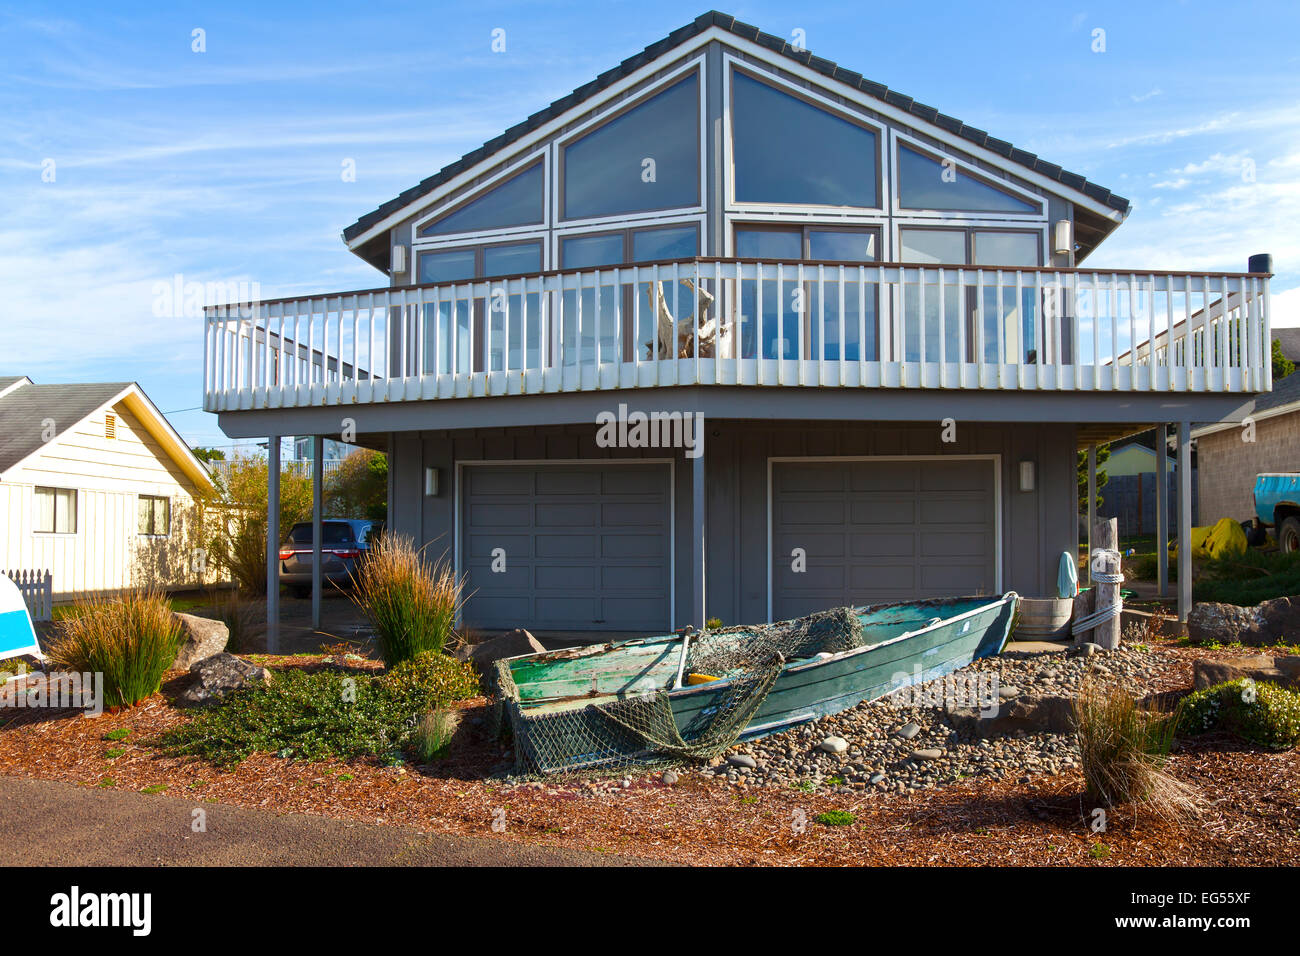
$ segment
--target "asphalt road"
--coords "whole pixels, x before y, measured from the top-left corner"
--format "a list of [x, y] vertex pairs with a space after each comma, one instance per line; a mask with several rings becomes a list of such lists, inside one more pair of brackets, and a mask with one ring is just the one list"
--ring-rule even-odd
[[[499, 839], [424, 833], [409, 827], [357, 823], [324, 817], [239, 808], [213, 803], [197, 803], [169, 796], [96, 789], [65, 783], [0, 776], [0, 846], [4, 846], [3, 866], [634, 866], [644, 861], [608, 854], [524, 845]], [[198, 806], [206, 811], [206, 832], [193, 832], [191, 815]]]

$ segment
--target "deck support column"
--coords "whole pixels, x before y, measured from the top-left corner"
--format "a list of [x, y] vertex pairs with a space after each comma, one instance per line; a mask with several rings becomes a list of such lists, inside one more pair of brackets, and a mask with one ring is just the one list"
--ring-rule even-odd
[[1169, 583], [1168, 550], [1169, 531], [1168, 512], [1168, 431], [1166, 422], [1156, 425], [1156, 452], [1157, 456], [1156, 471], [1156, 550], [1158, 574], [1158, 593], [1160, 597], [1168, 597]]
[[1191, 546], [1192, 526], [1190, 439], [1190, 422], [1182, 421], [1177, 423], [1177, 451], [1176, 474], [1178, 489], [1178, 583], [1178, 618], [1181, 624], [1186, 622], [1192, 605], [1192, 550]]
[[311, 617], [313, 630], [321, 630], [323, 509], [323, 436], [315, 435], [312, 440], [313, 457], [312, 461], [313, 529]]
[[1093, 585], [1091, 556], [1094, 548], [1094, 528], [1097, 522], [1097, 510], [1096, 506], [1097, 492], [1097, 444], [1089, 444], [1087, 454], [1087, 490], [1086, 525], [1088, 534], [1086, 567], [1087, 581], [1089, 585]]
[[280, 436], [268, 436], [268, 491], [266, 549], [267, 581], [266, 616], [266, 627], [267, 653], [276, 655], [279, 651], [279, 556], [280, 534], [279, 522], [280, 478]]
[[694, 447], [687, 453], [696, 455], [691, 459], [692, 477], [691, 487], [692, 491], [692, 582], [691, 623], [697, 630], [702, 631], [707, 620], [705, 602], [705, 554], [706, 546], [705, 523], [705, 479], [704, 436], [705, 423], [701, 414], [694, 417]]

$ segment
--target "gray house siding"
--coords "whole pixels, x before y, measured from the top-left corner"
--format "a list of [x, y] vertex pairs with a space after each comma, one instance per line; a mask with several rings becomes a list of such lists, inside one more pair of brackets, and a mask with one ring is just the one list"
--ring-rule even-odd
[[[706, 612], [728, 623], [758, 622], [768, 619], [769, 458], [907, 458], [996, 456], [999, 515], [983, 516], [998, 528], [998, 558], [1002, 589], [1036, 596], [1054, 590], [1059, 553], [1077, 548], [1075, 426], [1071, 424], [958, 424], [955, 443], [943, 443], [938, 423], [706, 421], [705, 461], [706, 533]], [[389, 528], [429, 545], [432, 553], [453, 555], [460, 496], [457, 465], [472, 461], [515, 462], [599, 462], [613, 459], [673, 457], [674, 599], [675, 627], [691, 622], [692, 461], [679, 451], [602, 449], [596, 445], [594, 425], [572, 425], [395, 434], [390, 472], [392, 501]], [[1035, 490], [1019, 491], [1019, 462], [1035, 462]], [[424, 468], [439, 469], [439, 495], [424, 496]], [[517, 626], [538, 627], [536, 621], [518, 620]]]

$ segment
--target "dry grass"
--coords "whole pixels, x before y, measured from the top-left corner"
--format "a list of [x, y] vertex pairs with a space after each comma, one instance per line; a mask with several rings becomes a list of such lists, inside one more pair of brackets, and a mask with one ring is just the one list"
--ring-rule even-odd
[[377, 542], [357, 572], [351, 598], [371, 623], [382, 659], [390, 667], [424, 653], [439, 653], [452, 635], [463, 592], [463, 583], [444, 559], [430, 560], [408, 537], [387, 534]]
[[1125, 804], [1137, 804], [1148, 808], [1167, 820], [1178, 821], [1197, 816], [1200, 806], [1199, 791], [1168, 773], [1167, 765], [1178, 718], [1177, 712], [1142, 709], [1123, 688], [1087, 681], [1083, 686], [1074, 704], [1074, 720], [1087, 796], [1112, 807]]
[[461, 716], [459, 710], [443, 707], [428, 713], [417, 725], [412, 736], [412, 745], [420, 762], [427, 765], [445, 753], [460, 724]]
[[80, 672], [102, 673], [104, 682], [104, 706], [131, 706], [158, 691], [163, 675], [175, 659], [183, 634], [166, 597], [155, 590], [130, 591], [117, 598], [97, 598], [76, 604], [73, 611], [58, 622], [56, 635], [48, 650], [48, 658], [57, 669]]

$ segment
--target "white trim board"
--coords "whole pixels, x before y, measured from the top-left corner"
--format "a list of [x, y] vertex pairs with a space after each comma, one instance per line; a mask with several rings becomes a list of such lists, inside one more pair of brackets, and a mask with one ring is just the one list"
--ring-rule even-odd
[[[455, 462], [455, 492], [453, 512], [453, 571], [457, 580], [461, 579], [463, 492], [462, 468], [478, 466], [517, 466], [532, 467], [551, 465], [561, 466], [640, 465], [669, 465], [669, 494], [668, 498], [669, 518], [669, 630], [677, 627], [676, 606], [677, 579], [676, 574], [676, 459], [672, 457], [629, 458], [587, 459], [462, 459]], [[457, 608], [456, 627], [462, 627], [461, 608]], [[420, 488], [424, 484], [421, 477]], [[526, 623], [519, 626], [529, 627]]]
[[774, 530], [773, 465], [784, 463], [920, 461], [988, 461], [993, 467], [993, 492], [995, 508], [994, 537], [995, 593], [1003, 594], [1003, 510], [1001, 453], [988, 454], [890, 455], [844, 456], [768, 456], [766, 472], [767, 571], [766, 579], [767, 585], [766, 615], [768, 624], [773, 621], [774, 575]]

